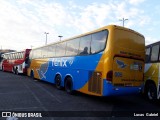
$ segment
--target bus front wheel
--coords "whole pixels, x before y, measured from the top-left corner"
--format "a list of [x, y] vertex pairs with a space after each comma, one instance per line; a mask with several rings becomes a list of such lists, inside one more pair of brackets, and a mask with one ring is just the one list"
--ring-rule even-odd
[[59, 75], [58, 74], [55, 78], [55, 84], [57, 89], [62, 89], [61, 82], [61, 76]]
[[152, 83], [151, 83], [147, 85], [146, 92], [146, 97], [150, 100], [152, 101], [157, 99], [157, 94], [156, 85]]
[[67, 77], [65, 81], [65, 88], [66, 92], [70, 94], [74, 94], [73, 85], [72, 78], [71, 77]]
[[33, 70], [31, 70], [30, 75], [31, 78], [34, 79], [34, 74]]

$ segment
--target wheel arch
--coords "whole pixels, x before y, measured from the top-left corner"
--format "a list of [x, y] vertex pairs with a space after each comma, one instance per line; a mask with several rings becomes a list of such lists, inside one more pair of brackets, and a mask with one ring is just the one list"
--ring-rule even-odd
[[147, 79], [145, 82], [144, 87], [144, 94], [146, 94], [146, 92], [150, 84], [154, 84], [157, 90], [157, 87], [155, 81], [151, 79]]

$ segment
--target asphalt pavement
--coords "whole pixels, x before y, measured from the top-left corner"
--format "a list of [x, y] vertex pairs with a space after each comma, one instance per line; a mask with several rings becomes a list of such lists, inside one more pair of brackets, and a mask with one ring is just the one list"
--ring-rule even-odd
[[[32, 120], [36, 119], [41, 120], [54, 120], [65, 119], [63, 120], [70, 119], [68, 120], [77, 119], [86, 119], [90, 120], [95, 119], [117, 119], [125, 117], [131, 117], [131, 119], [136, 119], [134, 118], [141, 119], [145, 117], [141, 118], [134, 116], [144, 114], [146, 117], [146, 113], [159, 113], [158, 117], [153, 117], [156, 118], [160, 117], [160, 102], [154, 103], [150, 102], [144, 98], [141, 94], [133, 95], [118, 96], [106, 97], [98, 97], [84, 94], [77, 92], [73, 95], [67, 94], [63, 89], [61, 90], [56, 89], [55, 85], [45, 82], [37, 80], [34, 80], [24, 75], [16, 75], [12, 73], [0, 71], [0, 116], [0, 120], [5, 120], [8, 118], [4, 117], [2, 119], [2, 112], [10, 112], [11, 114], [18, 113], [14, 115], [21, 116], [13, 119], [21, 120], [26, 119], [26, 120], [30, 119]], [[29, 113], [34, 113], [39, 117], [32, 116], [28, 117]], [[148, 116], [147, 119], [151, 119]], [[38, 116], [43, 116], [41, 117]]]

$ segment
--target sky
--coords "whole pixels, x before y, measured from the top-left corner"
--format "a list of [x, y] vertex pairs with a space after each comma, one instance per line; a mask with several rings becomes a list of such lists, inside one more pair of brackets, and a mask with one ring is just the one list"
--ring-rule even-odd
[[98, 28], [112, 24], [122, 26], [122, 21], [119, 20], [123, 18], [128, 19], [124, 24], [125, 27], [132, 29], [144, 35], [146, 41], [146, 45], [160, 40], [160, 32], [159, 28], [160, 24], [160, 0], [0, 0], [0, 45], [1, 49], [7, 49], [22, 50], [28, 48], [33, 48], [45, 45], [46, 40], [46, 36], [45, 32], [50, 33], [47, 36], [47, 44], [55, 42], [60, 40], [59, 35], [63, 35], [62, 40], [90, 31], [94, 30]]

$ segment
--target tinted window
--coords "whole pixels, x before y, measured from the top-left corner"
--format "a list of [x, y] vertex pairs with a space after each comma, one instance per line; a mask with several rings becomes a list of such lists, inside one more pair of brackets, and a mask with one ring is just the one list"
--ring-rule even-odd
[[66, 42], [61, 43], [57, 44], [56, 49], [56, 56], [65, 56], [65, 54]]
[[66, 55], [68, 56], [72, 55], [70, 56], [74, 55], [77, 55], [78, 53], [79, 46], [79, 42], [80, 38], [76, 38], [78, 39], [72, 39], [74, 40], [67, 41], [66, 50]]
[[42, 50], [41, 49], [37, 49], [36, 52], [37, 57], [35, 58], [42, 58]]
[[150, 60], [150, 48], [148, 48], [146, 49], [145, 58], [145, 62], [149, 62]]
[[24, 56], [24, 52], [21, 53], [22, 59]]
[[157, 61], [158, 59], [159, 49], [159, 45], [156, 45], [152, 47], [151, 60], [152, 61]]
[[42, 53], [41, 57], [43, 58], [48, 57], [47, 53], [48, 55], [48, 47], [43, 47], [42, 49], [41, 47]]
[[10, 59], [10, 55], [7, 55], [8, 59]]
[[23, 58], [22, 55], [22, 51], [20, 54], [20, 58], [22, 59]]
[[29, 58], [32, 59], [33, 59], [33, 51], [35, 50], [31, 50], [30, 55], [29, 53]]
[[12, 54], [10, 54], [10, 59], [12, 59]]
[[19, 58], [18, 57], [17, 53], [15, 53], [15, 59]]
[[50, 45], [52, 46], [48, 46], [48, 57], [54, 57], [55, 55], [56, 45]]
[[15, 53], [15, 59], [17, 59], [17, 53]]
[[19, 53], [20, 59], [22, 59], [22, 53], [21, 52]]
[[17, 60], [19, 57], [17, 52], [16, 55]]
[[79, 51], [80, 56], [81, 55], [85, 55], [90, 54], [90, 50], [91, 40], [91, 35], [86, 35], [88, 36], [81, 37]]
[[32, 54], [33, 56], [33, 58], [41, 58], [42, 57], [41, 54], [41, 49], [35, 49]]
[[96, 33], [92, 34], [91, 48], [91, 53], [96, 53], [103, 50], [105, 48], [107, 35], [107, 31], [103, 31]]
[[20, 59], [20, 53], [18, 53], [18, 59]]
[[12, 54], [12, 56], [13, 58], [11, 59], [15, 59], [14, 55], [16, 54]]

